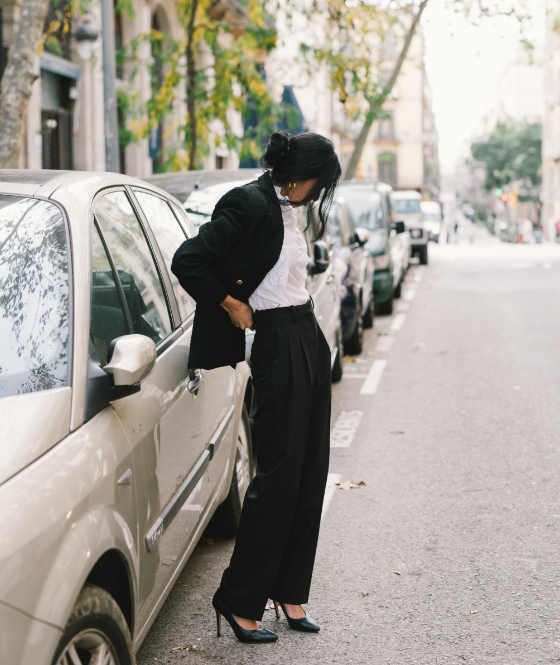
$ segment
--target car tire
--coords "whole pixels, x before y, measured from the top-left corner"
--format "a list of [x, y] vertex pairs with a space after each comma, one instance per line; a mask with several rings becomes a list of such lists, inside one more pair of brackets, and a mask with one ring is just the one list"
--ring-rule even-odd
[[235, 536], [238, 530], [242, 507], [245, 493], [254, 474], [254, 468], [251, 437], [251, 431], [248, 413], [244, 404], [236, 444], [236, 451], [230, 488], [226, 499], [218, 508], [213, 519], [213, 523], [224, 536]]
[[426, 245], [419, 249], [418, 254], [419, 260], [421, 265], [427, 265], [428, 263], [428, 246]]
[[391, 315], [393, 312], [393, 294], [391, 293], [390, 297], [384, 302], [378, 303], [377, 308], [379, 314], [384, 315]]
[[373, 295], [370, 300], [369, 305], [363, 317], [362, 321], [364, 329], [371, 329], [374, 325], [374, 314], [375, 308], [373, 299]]
[[337, 383], [342, 379], [343, 371], [343, 357], [342, 330], [340, 326], [336, 334], [336, 342], [337, 352], [336, 356], [335, 361], [332, 367], [332, 374], [331, 379], [333, 383]]
[[136, 661], [132, 648], [132, 641], [127, 623], [119, 607], [111, 595], [99, 587], [91, 584], [86, 584], [77, 599], [67, 623], [53, 660], [53, 665], [72, 665], [76, 663], [105, 663], [109, 665], [135, 665]]
[[402, 282], [403, 280], [401, 279], [398, 284], [394, 291], [393, 296], [395, 298], [400, 298], [402, 294]]
[[353, 331], [349, 339], [344, 344], [344, 352], [350, 355], [358, 355], [362, 352], [363, 346], [363, 328], [362, 317], [358, 314]]

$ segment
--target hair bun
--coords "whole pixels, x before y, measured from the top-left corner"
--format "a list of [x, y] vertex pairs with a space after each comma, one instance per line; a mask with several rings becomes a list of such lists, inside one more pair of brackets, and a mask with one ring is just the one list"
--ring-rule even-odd
[[290, 133], [286, 130], [281, 130], [272, 134], [268, 143], [264, 154], [261, 161], [263, 167], [273, 169], [278, 164], [283, 161], [288, 154], [289, 149]]

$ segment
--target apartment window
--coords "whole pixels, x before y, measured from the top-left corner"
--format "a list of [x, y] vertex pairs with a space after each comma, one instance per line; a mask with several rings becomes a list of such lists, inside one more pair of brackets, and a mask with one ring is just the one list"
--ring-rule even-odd
[[387, 152], [378, 155], [378, 179], [391, 185], [397, 185], [397, 154]]
[[384, 112], [385, 116], [378, 121], [378, 138], [382, 140], [394, 139], [394, 118], [393, 111], [388, 111]]

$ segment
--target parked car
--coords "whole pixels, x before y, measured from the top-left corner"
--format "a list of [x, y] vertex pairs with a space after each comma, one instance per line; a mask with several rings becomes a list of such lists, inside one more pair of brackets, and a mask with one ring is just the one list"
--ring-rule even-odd
[[[299, 209], [300, 228], [304, 233], [310, 257], [306, 287], [313, 299], [316, 318], [325, 336], [331, 350], [332, 381], [339, 381], [342, 376], [343, 341], [341, 321], [341, 281], [334, 262], [331, 263], [331, 249], [325, 241], [313, 242], [312, 228], [308, 227], [306, 210]], [[216, 204], [222, 196], [233, 188], [253, 181], [263, 173], [252, 169], [240, 169], [224, 171], [198, 172], [198, 187], [193, 187], [191, 173], [179, 174], [161, 174], [147, 179], [154, 182], [164, 189], [168, 187], [177, 191], [187, 191], [190, 182], [190, 192], [183, 205], [189, 219], [196, 228], [211, 219], [212, 212]], [[254, 333], [247, 331], [247, 359], [250, 364], [250, 354]], [[253, 401], [253, 410], [250, 414], [251, 420], [256, 406], [257, 395]], [[180, 175], [192, 181], [182, 183]], [[207, 187], [201, 186], [206, 182], [212, 183]]]
[[421, 195], [416, 190], [404, 190], [402, 191], [393, 191], [392, 197], [395, 219], [404, 222], [411, 239], [411, 254], [418, 256], [421, 264], [428, 264], [428, 232], [424, 229], [423, 224], [422, 212], [420, 207]]
[[428, 232], [428, 239], [438, 243], [442, 226], [442, 213], [440, 203], [433, 201], [421, 201], [420, 206], [422, 215], [424, 230]]
[[0, 551], [0, 662], [4, 665], [64, 665], [82, 662], [129, 664], [214, 512], [219, 509], [222, 522], [235, 533], [244, 495], [253, 471], [248, 410], [250, 406], [250, 371], [246, 362], [209, 371], [187, 365], [195, 305], [168, 269], [177, 246], [196, 232], [176, 199], [140, 180], [117, 174], [14, 170], [0, 172], [0, 336], [1, 340], [0, 419], [2, 426], [0, 465], [0, 516], [6, 528]]
[[365, 246], [373, 258], [374, 270], [373, 292], [376, 309], [381, 314], [391, 314], [393, 310], [393, 298], [401, 296], [401, 286], [409, 264], [410, 250], [410, 239], [404, 231], [404, 224], [398, 225], [394, 222], [391, 199], [392, 188], [384, 183], [343, 183], [340, 188], [340, 193], [345, 199], [358, 225], [369, 231], [369, 239]]
[[361, 354], [363, 343], [363, 328], [371, 328], [374, 323], [374, 302], [373, 298], [374, 264], [373, 258], [364, 247], [369, 239], [369, 230], [356, 226], [352, 214], [344, 197], [339, 195], [334, 202], [329, 215], [329, 233], [334, 252], [334, 257], [339, 267], [343, 289], [341, 308], [341, 316], [342, 336], [345, 352], [349, 354]]

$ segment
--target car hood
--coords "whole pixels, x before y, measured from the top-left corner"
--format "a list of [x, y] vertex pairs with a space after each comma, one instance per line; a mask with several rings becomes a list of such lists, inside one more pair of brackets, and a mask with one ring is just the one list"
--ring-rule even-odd
[[386, 253], [387, 249], [386, 247], [387, 237], [387, 232], [383, 229], [377, 229], [369, 232], [369, 239], [364, 248], [372, 255], [377, 255], [381, 254]]
[[24, 468], [47, 451], [69, 433], [72, 388], [67, 387], [0, 398], [0, 484], [4, 482]]

